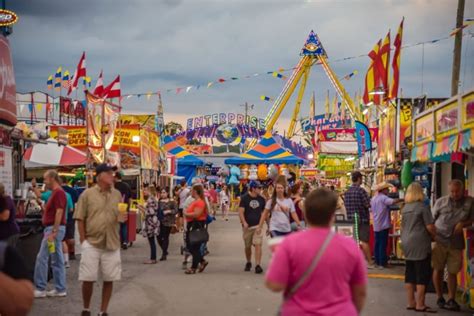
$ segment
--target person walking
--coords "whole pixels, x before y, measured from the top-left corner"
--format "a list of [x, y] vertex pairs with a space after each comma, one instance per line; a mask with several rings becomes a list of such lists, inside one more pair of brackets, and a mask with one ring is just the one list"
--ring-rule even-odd
[[16, 210], [15, 205], [13, 200], [10, 196], [5, 193], [5, 186], [0, 182], [0, 241], [4, 241], [14, 249], [19, 239], [20, 230], [16, 222]]
[[79, 269], [79, 281], [82, 281], [82, 289], [83, 307], [82, 316], [91, 316], [90, 305], [94, 282], [98, 282], [99, 270], [103, 281], [101, 309], [99, 315], [107, 316], [107, 311], [113, 290], [113, 282], [121, 280], [121, 268], [119, 224], [127, 220], [127, 214], [119, 212], [118, 206], [122, 201], [122, 195], [114, 186], [114, 172], [116, 168], [106, 164], [100, 164], [95, 168], [97, 184], [83, 192], [79, 198], [74, 217], [77, 221], [82, 251]]
[[[44, 233], [40, 248], [36, 260], [34, 274], [34, 279], [35, 289], [34, 294], [35, 298], [43, 298], [47, 296], [54, 297], [63, 297], [67, 296], [65, 267], [62, 244], [65, 234], [66, 217], [65, 213], [67, 206], [67, 201], [66, 194], [61, 187], [58, 173], [54, 170], [49, 170], [45, 172], [43, 177], [46, 188], [52, 192], [50, 197], [44, 208], [42, 220], [44, 228]], [[46, 291], [48, 280], [48, 262], [50, 258], [53, 275], [54, 289], [50, 291]]]
[[338, 198], [336, 194], [325, 188], [318, 188], [307, 195], [304, 205], [306, 222], [308, 229], [291, 235], [282, 240], [273, 254], [267, 274], [265, 283], [267, 288], [275, 292], [284, 292], [283, 303], [280, 310], [280, 315], [314, 315], [331, 316], [335, 315], [354, 316], [361, 314], [366, 298], [367, 292], [367, 275], [364, 260], [358, 246], [353, 240], [332, 232], [332, 227], [334, 223], [335, 213]]
[[169, 198], [168, 194], [168, 190], [162, 189], [160, 193], [159, 210], [161, 214], [160, 219], [160, 232], [158, 238], [158, 242], [162, 250], [162, 255], [159, 261], [163, 261], [167, 260], [169, 243], [169, 240], [172, 228], [175, 226], [175, 220], [177, 212], [177, 206], [175, 201]]
[[372, 258], [369, 244], [370, 236], [370, 216], [369, 211], [370, 203], [370, 199], [368, 194], [361, 186], [363, 178], [362, 174], [358, 171], [354, 171], [351, 176], [352, 180], [352, 184], [345, 193], [344, 199], [348, 220], [353, 221], [357, 224], [358, 230], [357, 234], [359, 238], [360, 245], [363, 251], [367, 261], [367, 267], [371, 269], [375, 268]]
[[144, 264], [157, 264], [157, 254], [156, 239], [160, 245], [159, 237], [160, 231], [159, 208], [159, 201], [157, 195], [156, 188], [150, 185], [146, 191], [146, 202], [145, 207], [139, 205], [139, 207], [144, 214], [145, 215], [144, 224], [143, 236], [148, 239], [149, 244], [150, 248], [150, 259], [144, 262]]
[[[295, 208], [296, 214], [301, 224], [302, 229], [303, 228], [305, 227], [304, 212], [304, 200], [302, 196], [303, 191], [302, 182], [298, 182], [290, 189], [291, 195], [291, 199], [293, 202]], [[290, 222], [292, 231], [297, 231], [297, 225], [293, 218], [290, 218]]]
[[219, 194], [219, 202], [222, 214], [222, 219], [228, 221], [228, 214], [230, 206], [230, 195], [228, 187], [226, 184], [223, 184], [222, 188]]
[[187, 232], [186, 236], [187, 248], [192, 256], [192, 264], [191, 268], [185, 270], [185, 274], [195, 274], [199, 267], [199, 272], [203, 272], [208, 265], [208, 261], [204, 260], [201, 248], [204, 242], [190, 243], [190, 234], [193, 230], [206, 228], [206, 221], [208, 212], [205, 199], [203, 186], [200, 183], [192, 186], [191, 194], [194, 200], [189, 206], [184, 213], [187, 223]]
[[286, 196], [286, 186], [282, 183], [276, 183], [275, 186], [272, 197], [267, 202], [258, 227], [256, 233], [260, 235], [264, 223], [269, 217], [269, 226], [268, 224], [269, 231], [272, 237], [284, 236], [291, 233], [290, 216], [296, 222], [297, 230], [301, 229], [301, 224], [296, 212], [294, 204], [292, 200]]
[[250, 271], [252, 267], [251, 256], [252, 258], [252, 245], [255, 249], [255, 273], [259, 274], [263, 272], [261, 265], [263, 235], [261, 229], [257, 235], [257, 230], [265, 207], [266, 201], [261, 195], [261, 190], [262, 186], [260, 182], [256, 181], [251, 181], [249, 184], [249, 188], [246, 194], [242, 196], [239, 206], [239, 216], [243, 231], [243, 236], [245, 248], [246, 263], [244, 271]]
[[185, 203], [191, 192], [187, 184], [186, 180], [183, 179], [180, 183], [180, 187], [181, 187], [178, 195], [179, 197], [178, 218], [177, 225], [179, 230], [181, 230], [182, 229], [184, 224], [183, 221], [184, 216], [183, 213], [186, 208]]
[[[433, 281], [438, 299], [437, 303], [439, 307], [454, 311], [460, 311], [460, 306], [455, 300], [455, 296], [457, 288], [457, 273], [461, 270], [462, 264], [462, 252], [465, 247], [463, 231], [464, 228], [472, 225], [474, 218], [474, 198], [464, 195], [464, 185], [462, 180], [450, 180], [449, 187], [449, 196], [442, 197], [437, 200], [432, 211], [435, 222], [436, 230], [436, 235], [435, 242], [432, 253]], [[448, 275], [448, 301], [446, 302], [443, 296], [442, 287], [443, 276], [445, 267], [447, 267]]]
[[218, 197], [218, 193], [216, 189], [216, 187], [214, 183], [209, 183], [209, 190], [208, 190], [210, 198], [209, 199], [211, 206], [212, 215], [215, 217], [218, 206], [218, 202], [219, 198]]
[[[120, 193], [122, 197], [122, 203], [128, 204], [127, 213], [128, 215], [132, 196], [132, 191], [130, 185], [122, 180], [122, 173], [118, 170], [115, 174], [115, 182], [114, 186]], [[127, 250], [129, 246], [128, 233], [127, 223], [123, 222], [124, 223], [120, 223], [120, 236], [123, 250]]]
[[67, 214], [65, 239], [63, 245], [65, 244], [66, 253], [66, 257], [67, 261], [71, 260], [75, 260], [75, 231], [74, 210], [76, 205], [79, 197], [77, 190], [70, 185], [67, 180], [65, 176], [61, 176], [62, 189], [66, 192], [68, 200], [68, 210]]
[[421, 312], [434, 312], [425, 303], [426, 288], [430, 282], [431, 274], [431, 241], [434, 240], [436, 233], [434, 222], [430, 209], [423, 203], [425, 199], [422, 186], [417, 182], [413, 182], [408, 186], [405, 197], [405, 204], [401, 210], [402, 217], [401, 228], [401, 244], [405, 257], [405, 287], [407, 294], [408, 301], [407, 310], [413, 310]]
[[375, 246], [374, 253], [376, 268], [383, 269], [387, 264], [388, 260], [387, 255], [387, 251], [389, 232], [391, 225], [390, 211], [389, 207], [399, 201], [398, 199], [392, 199], [388, 197], [389, 189], [393, 186], [385, 182], [383, 182], [376, 186], [377, 195], [372, 198], [371, 203], [371, 211], [373, 215], [373, 226], [375, 237]]

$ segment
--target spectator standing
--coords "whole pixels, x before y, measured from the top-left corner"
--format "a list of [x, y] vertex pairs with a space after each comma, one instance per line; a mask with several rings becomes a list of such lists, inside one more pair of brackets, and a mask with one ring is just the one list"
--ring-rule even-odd
[[226, 184], [224, 184], [219, 194], [219, 202], [222, 214], [222, 219], [228, 221], [228, 214], [230, 206], [230, 195], [228, 187]]
[[182, 180], [180, 184], [181, 188], [179, 192], [179, 197], [178, 218], [178, 229], [181, 230], [183, 226], [183, 212], [186, 208], [185, 204], [186, 200], [190, 195], [190, 190], [187, 184], [186, 180]]
[[[62, 248], [62, 244], [65, 234], [67, 199], [66, 194], [60, 185], [60, 179], [56, 170], [47, 170], [43, 177], [46, 188], [52, 192], [50, 197], [44, 208], [42, 220], [44, 228], [44, 236], [42, 240], [39, 252], [36, 259], [34, 277], [35, 290], [34, 294], [36, 298], [43, 298], [47, 296], [54, 297], [63, 297], [67, 296], [66, 287], [66, 280], [64, 258]], [[53, 275], [54, 289], [50, 291], [46, 291], [48, 280], [48, 262], [50, 258]]]
[[[302, 196], [303, 190], [302, 182], [298, 182], [290, 189], [291, 193], [291, 198], [294, 204], [295, 210], [302, 227], [303, 228], [305, 227], [304, 212], [304, 200]], [[292, 231], [297, 231], [297, 225], [291, 216], [290, 220]]]
[[245, 248], [246, 263], [244, 271], [250, 271], [252, 267], [251, 259], [252, 255], [252, 246], [255, 247], [255, 273], [259, 274], [264, 271], [261, 267], [262, 249], [263, 235], [261, 229], [258, 234], [257, 231], [266, 203], [265, 199], [260, 195], [262, 186], [260, 182], [254, 181], [249, 182], [249, 188], [246, 194], [241, 198], [239, 206], [239, 216], [243, 230], [243, 236]]
[[285, 238], [277, 247], [272, 258], [266, 278], [266, 287], [275, 292], [284, 292], [280, 315], [314, 315], [331, 316], [336, 315], [355, 316], [360, 314], [365, 302], [367, 287], [367, 278], [364, 260], [358, 246], [353, 240], [332, 232], [331, 228], [334, 222], [334, 216], [337, 203], [337, 195], [327, 189], [321, 188], [310, 192], [305, 201], [305, 212], [308, 229], [302, 232], [293, 234]]
[[[127, 215], [129, 212], [132, 195], [132, 191], [130, 185], [122, 180], [122, 176], [121, 172], [115, 172], [115, 187], [120, 193], [122, 197], [122, 203], [128, 204]], [[128, 236], [128, 230], [126, 221], [125, 222], [120, 223], [120, 234], [122, 246], [122, 250], [127, 250], [129, 245]]]
[[435, 237], [436, 231], [432, 215], [428, 207], [423, 203], [424, 199], [423, 188], [418, 182], [413, 182], [407, 189], [405, 197], [405, 204], [402, 209], [401, 237], [402, 247], [405, 257], [405, 287], [407, 292], [408, 302], [407, 310], [415, 310], [421, 312], [433, 312], [430, 308], [425, 305], [425, 293], [431, 277], [431, 242]]
[[74, 214], [75, 206], [78, 200], [79, 195], [76, 189], [69, 185], [65, 176], [61, 177], [63, 190], [68, 194], [72, 202], [72, 207], [68, 208], [66, 228], [65, 241], [67, 248], [67, 259], [75, 260], [75, 242], [74, 238], [75, 234], [75, 227]]
[[169, 244], [169, 240], [172, 228], [175, 224], [175, 219], [177, 212], [177, 206], [175, 201], [169, 198], [167, 189], [162, 189], [160, 193], [159, 208], [159, 212], [161, 213], [160, 220], [160, 232], [158, 238], [158, 242], [162, 250], [162, 255], [159, 261], [163, 261], [167, 260]]
[[376, 186], [377, 195], [372, 198], [371, 203], [371, 209], [373, 216], [373, 225], [375, 237], [375, 247], [374, 251], [375, 263], [379, 269], [383, 269], [387, 264], [388, 260], [387, 255], [387, 251], [389, 232], [391, 225], [391, 219], [389, 206], [390, 206], [399, 201], [388, 197], [389, 189], [393, 186], [385, 182], [383, 182]]
[[79, 199], [76, 210], [75, 217], [78, 223], [78, 228], [82, 249], [82, 253], [79, 270], [79, 281], [83, 282], [82, 286], [83, 306], [82, 316], [91, 316], [90, 305], [94, 282], [98, 281], [99, 270], [103, 279], [101, 314], [106, 316], [113, 289], [113, 282], [121, 280], [121, 269], [119, 223], [127, 221], [127, 213], [119, 213], [118, 205], [122, 200], [122, 195], [114, 186], [114, 174], [115, 168], [107, 164], [101, 164], [96, 167], [97, 184], [82, 193]]
[[[465, 227], [471, 226], [474, 219], [474, 198], [464, 195], [464, 183], [460, 180], [452, 180], [449, 184], [449, 196], [442, 197], [437, 200], [433, 209], [433, 216], [435, 221], [436, 233], [435, 244], [432, 251], [433, 280], [438, 298], [437, 303], [439, 307], [454, 311], [460, 311], [460, 306], [455, 300], [455, 296], [457, 288], [457, 273], [461, 270], [462, 264], [462, 252], [465, 247], [463, 231]], [[443, 296], [442, 287], [442, 280], [445, 267], [447, 267], [448, 275], [448, 301], [446, 302]]]
[[15, 248], [19, 238], [20, 231], [18, 226], [16, 222], [16, 210], [15, 205], [12, 198], [5, 193], [5, 189], [4, 185], [0, 182], [0, 241], [5, 241], [11, 247]]
[[366, 266], [370, 269], [376, 268], [373, 263], [369, 244], [370, 236], [370, 214], [369, 216], [370, 199], [368, 194], [361, 186], [363, 178], [362, 174], [358, 171], [354, 171], [351, 176], [352, 180], [352, 184], [345, 193], [344, 199], [347, 215], [347, 219], [351, 221], [357, 221], [358, 232], [355, 232], [358, 234], [360, 245], [366, 258], [368, 265]]
[[145, 207], [138, 206], [144, 212], [145, 218], [144, 222], [145, 226], [143, 233], [144, 237], [148, 239], [150, 248], [150, 259], [144, 262], [144, 264], [157, 264], [157, 254], [156, 243], [155, 238], [159, 242], [160, 227], [159, 214], [159, 203], [156, 192], [156, 188], [153, 186], [149, 186], [147, 190], [145, 195], [146, 203]]
[[209, 183], [209, 188], [210, 186], [209, 192], [210, 200], [212, 215], [215, 216], [216, 214], [217, 209], [218, 205], [218, 193], [216, 190], [215, 184], [213, 183]]

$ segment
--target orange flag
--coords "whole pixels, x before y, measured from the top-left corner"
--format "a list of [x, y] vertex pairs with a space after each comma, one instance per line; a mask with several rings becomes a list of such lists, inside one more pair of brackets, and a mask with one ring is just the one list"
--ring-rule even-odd
[[363, 98], [364, 103], [367, 104], [372, 101], [378, 104], [379, 99], [379, 95], [370, 95], [369, 93], [374, 90], [379, 82], [379, 77], [378, 64], [380, 59], [379, 57], [379, 53], [381, 46], [381, 40], [379, 40], [377, 44], [374, 46], [373, 50], [369, 52], [368, 56], [371, 58], [371, 62], [367, 71], [365, 79], [365, 88]]
[[403, 29], [404, 17], [400, 24], [397, 34], [395, 38], [394, 43], [395, 50], [392, 62], [393, 76], [391, 85], [390, 98], [394, 99], [398, 97], [399, 85], [401, 54], [402, 43]]

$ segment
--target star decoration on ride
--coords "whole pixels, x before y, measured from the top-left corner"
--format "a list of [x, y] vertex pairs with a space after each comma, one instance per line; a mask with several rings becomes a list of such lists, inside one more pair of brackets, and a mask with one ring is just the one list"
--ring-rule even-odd
[[327, 57], [325, 50], [324, 50], [318, 37], [314, 32], [312, 29], [303, 47], [300, 55], [305, 56], [322, 56], [320, 55]]

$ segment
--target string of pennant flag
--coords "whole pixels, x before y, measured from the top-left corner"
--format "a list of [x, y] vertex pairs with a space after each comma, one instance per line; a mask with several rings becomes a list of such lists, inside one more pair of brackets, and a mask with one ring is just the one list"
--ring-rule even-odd
[[[295, 70], [295, 66], [290, 68], [280, 68], [276, 70], [250, 74], [243, 76], [222, 77], [214, 81], [210, 81], [204, 84], [192, 85], [165, 89], [161, 89], [155, 92], [151, 91], [138, 93], [121, 94], [120, 87], [120, 79], [118, 76], [118, 82], [114, 83], [118, 86], [119, 92], [112, 97], [118, 97], [122, 100], [124, 98], [129, 99], [133, 97], [139, 98], [144, 97], [149, 101], [152, 97], [166, 93], [181, 94], [186, 94], [192, 91], [202, 90], [202, 88], [210, 88], [218, 85], [244, 79], [249, 79], [265, 75], [270, 75], [275, 78], [285, 80], [288, 78], [284, 73]], [[72, 77], [67, 69], [62, 73], [62, 67], [59, 67], [54, 75], [49, 75], [47, 82], [48, 91], [54, 88], [57, 92], [62, 88], [71, 90], [71, 86], [73, 82], [77, 85], [74, 79], [74, 74]], [[403, 45], [401, 49], [405, 49], [428, 44], [435, 44], [449, 39], [465, 28], [474, 24], [474, 19], [466, 19], [462, 27], [455, 29], [447, 36], [412, 44]], [[369, 56], [366, 54], [362, 54], [336, 59], [330, 63], [336, 63]], [[82, 77], [84, 87], [91, 87], [92, 78], [84, 75]], [[354, 71], [342, 77], [341, 80], [349, 80], [359, 73], [356, 69]], [[274, 98], [262, 94], [259, 98], [263, 101], [273, 101]], [[462, 35], [474, 37], [473, 33], [469, 32]], [[85, 60], [83, 65], [80, 66], [85, 68]], [[81, 58], [85, 59], [85, 55]]]

